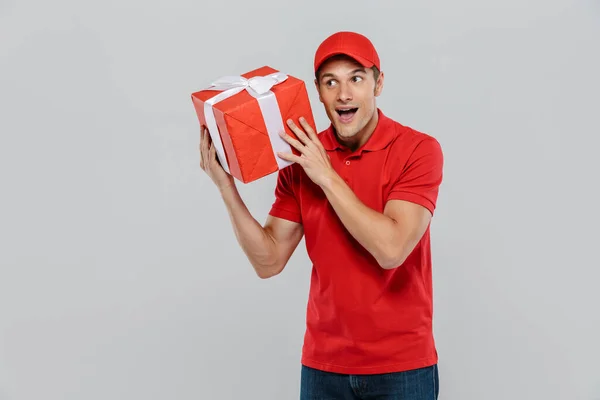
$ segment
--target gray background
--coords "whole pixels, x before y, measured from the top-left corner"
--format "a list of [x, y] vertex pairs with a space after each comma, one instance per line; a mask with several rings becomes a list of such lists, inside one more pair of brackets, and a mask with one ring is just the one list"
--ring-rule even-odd
[[[356, 30], [369, 36], [379, 48], [387, 81], [379, 105], [390, 117], [439, 138], [446, 156], [445, 177], [433, 226], [435, 298], [435, 333], [440, 354], [441, 400], [511, 399], [600, 400], [600, 312], [598, 244], [598, 141], [600, 5], [597, 1], [545, 1], [359, 2], [193, 1], [149, 2], [132, 0], [95, 2], [0, 1], [0, 244], [0, 400], [294, 399], [299, 389], [299, 366], [310, 269], [303, 241], [284, 272], [271, 280], [258, 280], [236, 242], [217, 191], [198, 166], [199, 127], [189, 95], [221, 75], [238, 74], [267, 64], [307, 81], [319, 130], [328, 124], [312, 83], [312, 57], [319, 42], [335, 30]], [[273, 199], [274, 175], [239, 188], [253, 215], [263, 222]]]

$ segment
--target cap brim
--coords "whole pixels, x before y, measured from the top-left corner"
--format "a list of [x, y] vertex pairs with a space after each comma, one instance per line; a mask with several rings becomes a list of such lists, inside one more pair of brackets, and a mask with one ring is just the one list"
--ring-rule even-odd
[[374, 66], [374, 63], [360, 56], [352, 54], [348, 52], [344, 52], [334, 51], [323, 56], [321, 60], [316, 67], [316, 70], [318, 70], [324, 62], [325, 62], [330, 58], [337, 55], [345, 55], [355, 60], [364, 67], [366, 68], [370, 68]]

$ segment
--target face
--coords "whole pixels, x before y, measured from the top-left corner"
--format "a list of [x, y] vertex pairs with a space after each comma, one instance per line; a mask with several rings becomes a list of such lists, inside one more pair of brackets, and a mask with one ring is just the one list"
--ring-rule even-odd
[[377, 125], [377, 115], [376, 98], [380, 95], [383, 85], [383, 73], [380, 73], [379, 78], [376, 83], [373, 70], [365, 68], [354, 60], [347, 57], [340, 58], [336, 57], [328, 60], [321, 67], [319, 75], [315, 82], [321, 101], [341, 143], [353, 148], [359, 147], [366, 141]]

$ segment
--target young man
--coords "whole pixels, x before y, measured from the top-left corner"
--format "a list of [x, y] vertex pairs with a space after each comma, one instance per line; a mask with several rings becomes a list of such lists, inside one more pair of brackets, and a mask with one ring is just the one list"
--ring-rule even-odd
[[316, 51], [314, 63], [316, 88], [331, 123], [330, 127], [317, 135], [303, 120], [287, 122], [299, 140], [283, 135], [286, 141], [300, 152], [300, 157], [290, 153], [278, 155], [295, 163], [279, 172], [273, 205], [264, 227], [251, 216], [239, 195], [232, 178], [218, 164], [208, 133], [204, 129], [201, 136], [201, 166], [217, 185], [229, 213], [236, 237], [259, 277], [267, 278], [280, 274], [304, 234], [308, 253], [313, 264], [304, 343], [302, 354], [301, 399], [378, 399], [433, 400], [439, 395], [437, 354], [432, 331], [432, 272], [429, 229], [442, 179], [443, 155], [438, 141], [430, 136], [395, 122], [376, 107], [376, 99], [383, 90], [384, 77], [377, 52], [369, 39], [357, 33], [339, 32], [325, 39]]

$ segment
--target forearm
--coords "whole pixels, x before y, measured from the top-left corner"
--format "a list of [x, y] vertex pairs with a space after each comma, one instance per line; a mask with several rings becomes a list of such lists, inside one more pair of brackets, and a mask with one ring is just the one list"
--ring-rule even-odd
[[221, 191], [221, 195], [229, 215], [233, 229], [239, 244], [259, 276], [262, 277], [267, 277], [276, 273], [278, 268], [278, 261], [276, 244], [273, 238], [251, 214], [242, 200], [236, 187], [234, 185]]
[[383, 214], [376, 211], [362, 203], [343, 179], [336, 174], [330, 179], [322, 187], [330, 203], [343, 224], [349, 232], [377, 261], [381, 267], [387, 269], [396, 267], [402, 262], [401, 258], [403, 253], [402, 245], [404, 241], [396, 227], [397, 222]]

